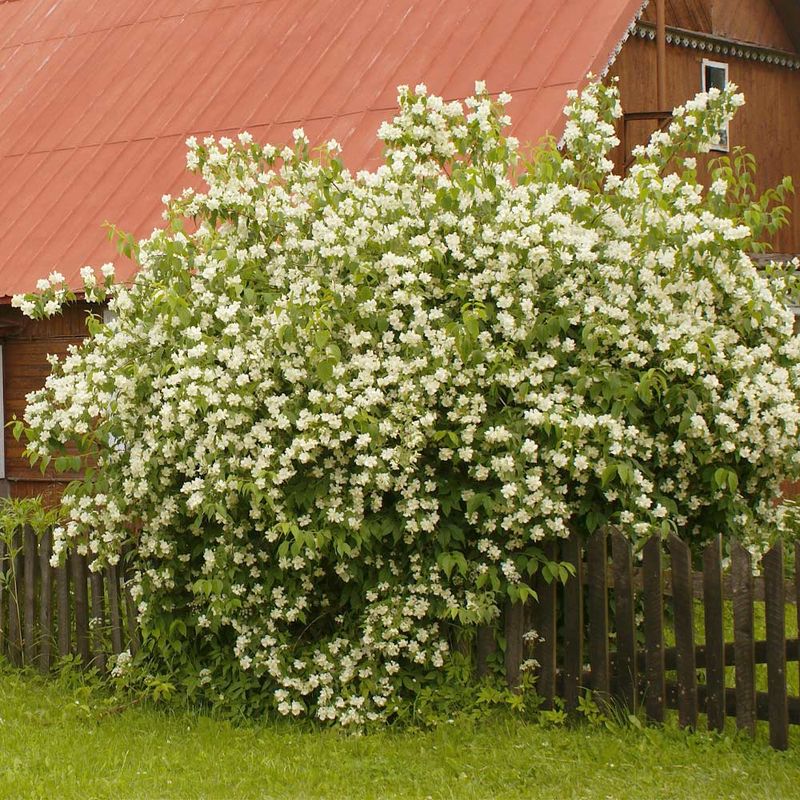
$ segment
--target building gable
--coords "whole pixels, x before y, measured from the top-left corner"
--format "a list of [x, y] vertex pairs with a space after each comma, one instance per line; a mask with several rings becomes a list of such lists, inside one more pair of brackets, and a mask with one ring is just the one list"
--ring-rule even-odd
[[[800, 52], [800, 3], [796, 0], [665, 0], [666, 22], [668, 27], [718, 36], [742, 42], [751, 43], [789, 52]], [[651, 0], [643, 14], [643, 21], [655, 24], [656, 18], [655, 3]]]

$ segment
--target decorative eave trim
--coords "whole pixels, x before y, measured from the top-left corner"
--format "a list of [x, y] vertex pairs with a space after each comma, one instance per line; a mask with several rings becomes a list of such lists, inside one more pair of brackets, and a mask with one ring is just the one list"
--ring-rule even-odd
[[637, 26], [639, 25], [640, 19], [651, 0], [642, 0], [642, 1], [634, 17], [630, 22], [623, 35], [609, 55], [604, 69], [600, 72], [599, 77], [601, 80], [605, 78], [619, 55], [623, 46], [630, 36], [636, 35]]
[[[788, 69], [800, 69], [800, 55], [760, 45], [669, 26], [666, 31], [666, 42], [671, 45], [692, 49], [715, 56], [720, 55], [765, 63]], [[639, 21], [634, 24], [634, 35], [647, 40], [655, 40], [656, 34], [655, 24]]]

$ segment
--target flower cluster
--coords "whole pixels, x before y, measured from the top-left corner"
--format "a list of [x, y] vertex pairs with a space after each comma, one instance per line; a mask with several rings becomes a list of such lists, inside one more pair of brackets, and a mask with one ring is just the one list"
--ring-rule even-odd
[[[117, 559], [124, 543], [134, 543], [135, 593], [145, 644], [193, 693], [346, 724], [360, 724], [396, 713], [416, 687], [435, 682], [447, 657], [451, 627], [491, 621], [506, 598], [525, 598], [529, 580], [542, 561], [541, 541], [613, 522], [637, 539], [674, 526], [695, 540], [770, 522], [779, 478], [798, 473], [800, 346], [786, 302], [792, 287], [784, 274], [758, 272], [747, 254], [782, 210], [736, 199], [741, 170], [721, 162], [710, 193], [699, 182], [695, 163], [676, 161], [676, 154], [703, 150], [742, 100], [732, 89], [698, 96], [641, 150], [625, 178], [611, 171], [619, 100], [615, 87], [595, 84], [569, 99], [564, 151], [547, 145], [526, 165], [516, 141], [504, 135], [506, 94], [494, 100], [481, 84], [464, 105], [401, 86], [398, 115], [380, 128], [386, 159], [374, 172], [348, 172], [333, 141], [314, 159], [302, 129], [281, 149], [250, 138], [188, 140], [188, 164], [208, 185], [165, 200], [165, 226], [139, 245], [140, 270], [130, 287], [114, 284], [104, 269], [112, 319], [54, 367], [44, 389], [31, 395], [26, 413], [28, 452], [39, 460], [76, 446], [93, 468], [63, 496], [69, 520], [55, 532], [55, 558], [74, 545], [97, 554], [94, 567]], [[42, 294], [18, 301], [25, 312], [49, 315], [64, 296], [44, 285]]]

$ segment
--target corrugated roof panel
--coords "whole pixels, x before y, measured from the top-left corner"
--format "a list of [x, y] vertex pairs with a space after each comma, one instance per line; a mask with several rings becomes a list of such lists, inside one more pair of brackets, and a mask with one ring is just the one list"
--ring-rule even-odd
[[[202, 60], [199, 65], [195, 60], [198, 54], [213, 48], [215, 37], [220, 31], [215, 30], [212, 15], [202, 14], [193, 14], [186, 17], [174, 16], [153, 23], [151, 34], [158, 45], [157, 51], [148, 65], [147, 75], [131, 83], [124, 98], [125, 112], [114, 120], [113, 138], [128, 140], [136, 138], [169, 135], [179, 132], [165, 127], [164, 117], [171, 113], [170, 107], [179, 109], [183, 102], [196, 91], [205, 91], [206, 87], [197, 74], [202, 67]], [[173, 41], [187, 41], [187, 46], [174, 53]]]
[[0, 48], [5, 47], [10, 43], [20, 41], [21, 31], [26, 30], [31, 31], [41, 13], [42, 7], [48, 0], [30, 0], [29, 2], [7, 3], [4, 8], [0, 10], [2, 25], [0, 25]]
[[[401, 28], [408, 24], [408, 14], [396, 14], [391, 3], [385, 3], [378, 14], [373, 15], [367, 27], [348, 26], [327, 55], [321, 73], [313, 91], [305, 92], [298, 96], [293, 104], [293, 114], [304, 116], [327, 117], [358, 112], [373, 105], [378, 90], [371, 90], [369, 83], [373, 77], [373, 72], [379, 72], [386, 58], [386, 52], [378, 59], [373, 48], [368, 45], [370, 41], [389, 41], [399, 35]], [[361, 76], [358, 82], [352, 82], [351, 75]], [[387, 69], [393, 69], [391, 62]]]
[[587, 30], [586, 19], [591, 13], [594, 4], [590, 3], [561, 4], [551, 20], [546, 34], [540, 37], [535, 50], [530, 53], [518, 76], [517, 80], [520, 88], [545, 86], [549, 84], [548, 78], [561, 61], [571, 74], [569, 82], [575, 84], [581, 81], [592, 61], [593, 53], [588, 51], [583, 47], [574, 51], [570, 59], [564, 59], [564, 52], [571, 52], [571, 43], [581, 30]]
[[[393, 108], [396, 103], [398, 84], [404, 84], [431, 83], [426, 80], [414, 79], [418, 74], [427, 72], [426, 68], [443, 50], [453, 57], [460, 53], [474, 41], [473, 32], [475, 14], [479, 16], [496, 3], [482, 3], [478, 0], [465, 0], [464, 5], [469, 5], [469, 14], [461, 16], [457, 7], [451, 0], [434, 1], [430, 4], [418, 3], [411, 10], [396, 35], [386, 42], [384, 47], [376, 51], [377, 59], [366, 76], [365, 97], [374, 97], [371, 108]], [[453, 18], [457, 13], [459, 19], [457, 26]], [[429, 90], [436, 91], [432, 83]], [[453, 24], [447, 31], [451, 20]]]
[[[281, 54], [287, 59], [291, 56], [285, 44], [287, 35], [297, 24], [297, 0], [277, 0], [275, 2], [258, 6], [257, 14], [252, 26], [253, 31], [259, 34], [253, 39], [241, 40], [241, 48], [230, 47], [225, 50], [235, 51], [237, 56], [228, 76], [218, 84], [215, 91], [207, 92], [209, 101], [197, 117], [196, 127], [202, 130], [212, 129], [219, 126], [219, 120], [244, 120], [245, 125], [254, 123], [250, 115], [261, 99], [268, 94], [269, 82], [280, 77], [276, 61]], [[316, 9], [325, 0], [311, 0], [309, 7]], [[270, 37], [267, 41], [262, 33], [266, 27], [270, 30]], [[229, 80], [230, 75], [242, 76], [240, 80]], [[256, 96], [252, 99], [247, 99], [250, 93]]]
[[70, 161], [82, 161], [81, 168], [75, 173], [58, 200], [58, 207], [69, 209], [60, 222], [68, 234], [64, 234], [46, 225], [39, 226], [32, 240], [26, 239], [26, 248], [30, 253], [31, 260], [35, 263], [47, 254], [54, 239], [58, 240], [59, 248], [63, 248], [65, 264], [69, 264], [68, 253], [70, 245], [84, 230], [74, 223], [84, 217], [96, 220], [95, 209], [101, 214], [105, 213], [103, 206], [109, 199], [107, 192], [112, 180], [116, 178], [116, 186], [123, 187], [127, 184], [123, 181], [146, 148], [147, 143], [135, 143], [131, 145], [119, 143], [101, 147], [83, 148], [70, 155]]
[[[23, 202], [24, 196], [35, 197], [40, 193], [46, 184], [42, 171], [43, 164], [50, 154], [46, 153], [39, 153], [27, 157], [22, 155], [4, 158], [0, 163], [2, 166], [5, 191], [0, 192], [0, 218], [3, 222], [0, 231], [5, 227], [9, 227]], [[43, 182], [36, 186], [36, 178]]]
[[[62, 146], [77, 147], [89, 142], [97, 143], [126, 140], [134, 137], [116, 134], [130, 117], [134, 101], [132, 94], [140, 88], [144, 81], [143, 71], [133, 72], [130, 68], [130, 60], [111, 58], [106, 68], [90, 78], [91, 84], [90, 99], [84, 106], [72, 110], [60, 131]], [[128, 28], [114, 29], [107, 33], [103, 48], [115, 48], [120, 55], [136, 59], [139, 63], [148, 65], [150, 69], [158, 69], [158, 56], [163, 53], [168, 37], [155, 35], [159, 20], [152, 20], [136, 26], [142, 34], [133, 39], [127, 33]]]
[[[51, 235], [54, 227], [54, 215], [58, 213], [58, 223], [63, 220], [63, 214], [70, 206], [60, 203], [82, 171], [90, 167], [92, 162], [104, 156], [102, 148], [84, 148], [76, 151], [60, 150], [49, 153], [40, 174], [25, 176], [33, 181], [30, 191], [26, 192], [27, 186], [20, 187], [23, 191], [17, 195], [19, 204], [10, 215], [4, 215], [4, 219], [8, 219], [8, 226], [0, 232], [0, 252], [24, 254], [27, 260], [36, 249], [36, 245], [32, 246], [30, 240]], [[56, 223], [63, 236], [66, 230]]]
[[[309, 49], [310, 43], [326, 23], [331, 27], [337, 15], [335, 0], [313, 0], [300, 10], [288, 9], [281, 15], [284, 25], [276, 31], [276, 36], [264, 41], [258, 55], [262, 65], [251, 75], [245, 75], [241, 82], [245, 92], [237, 92], [236, 102], [225, 111], [225, 118], [242, 118], [248, 124], [258, 124], [267, 120], [286, 119], [280, 115], [286, 101], [277, 97], [288, 88], [292, 93], [299, 92], [300, 86], [305, 90], [305, 82], [309, 76], [308, 65], [318, 60], [319, 54]], [[267, 117], [257, 117], [257, 112], [267, 101]], [[347, 18], [350, 4], [337, 10]]]
[[[39, 276], [56, 267], [74, 282], [83, 263], [115, 256], [100, 226], [106, 218], [140, 236], [160, 223], [161, 197], [197, 180], [184, 171], [185, 136], [208, 132], [234, 134], [244, 128], [279, 145], [290, 140], [292, 128], [303, 126], [315, 144], [332, 137], [343, 143], [345, 163], [353, 170], [377, 165], [382, 147], [374, 135], [381, 121], [391, 116], [398, 84], [426, 82], [430, 91], [460, 99], [472, 91], [475, 79], [486, 80], [491, 92], [512, 91], [513, 134], [532, 142], [546, 132], [560, 134], [566, 89], [581, 84], [588, 69], [602, 70], [640, 7], [637, 0], [217, 0], [21, 0], [0, 5], [0, 186], [0, 296], [31, 288]], [[122, 274], [130, 275], [133, 266], [120, 264]]]
[[[85, 69], [83, 59], [87, 58], [91, 61], [103, 38], [97, 34], [87, 42], [83, 37], [74, 37], [44, 42], [46, 48], [41, 65], [26, 76], [24, 89], [16, 98], [13, 106], [4, 113], [0, 125], [0, 139], [2, 150], [9, 153], [25, 152], [31, 149], [36, 137], [45, 132], [59, 132], [60, 109], [75, 105], [75, 95], [67, 95], [65, 89], [72, 79], [88, 78], [90, 72]], [[19, 105], [20, 101], [24, 102], [23, 113], [14, 114], [15, 107]], [[86, 96], [83, 105], [92, 99]], [[41, 46], [38, 41], [34, 46]]]
[[[224, 21], [224, 35], [234, 42], [235, 46], [227, 47], [214, 64], [208, 64], [200, 53], [197, 74], [191, 74], [191, 80], [174, 89], [184, 91], [180, 101], [169, 105], [164, 103], [164, 110], [168, 115], [163, 123], [166, 129], [177, 131], [193, 130], [199, 126], [211, 129], [220, 127], [224, 122], [219, 109], [220, 104], [231, 88], [226, 76], [238, 73], [243, 61], [251, 50], [263, 42], [263, 35], [258, 17], [260, 12], [264, 13], [266, 7], [254, 4], [240, 9], [230, 9], [227, 17]], [[205, 113], [211, 113], [212, 119], [205, 118]]]
[[527, 4], [521, 17], [512, 31], [508, 34], [502, 47], [498, 49], [495, 59], [491, 65], [492, 87], [501, 87], [505, 90], [512, 91], [523, 86], [518, 77], [530, 58], [535, 57], [540, 40], [551, 28], [553, 18], [563, 3], [563, 0], [533, 0]]
[[[483, 80], [487, 77], [487, 66], [504, 46], [508, 35], [508, 23], [520, 13], [520, 7], [528, 6], [528, 0], [509, 0], [502, 4], [477, 3], [459, 26], [453, 42], [448, 35], [444, 42], [440, 40], [433, 45], [435, 55], [427, 70], [428, 77], [426, 81], [431, 91], [449, 97], [465, 97], [473, 92], [476, 79]], [[418, 73], [416, 66], [411, 59], [406, 68], [415, 76], [409, 83], [416, 82]], [[392, 87], [388, 87], [386, 91], [391, 92]]]

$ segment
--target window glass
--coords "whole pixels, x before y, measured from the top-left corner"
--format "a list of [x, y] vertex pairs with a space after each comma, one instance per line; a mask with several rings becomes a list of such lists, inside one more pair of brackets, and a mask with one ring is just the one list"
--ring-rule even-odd
[[[713, 88], [720, 90], [725, 90], [728, 82], [728, 64], [704, 60], [702, 66], [702, 91], [706, 92]], [[720, 131], [720, 140], [718, 145], [711, 147], [715, 150], [724, 151], [729, 151], [729, 126], [726, 124]]]

